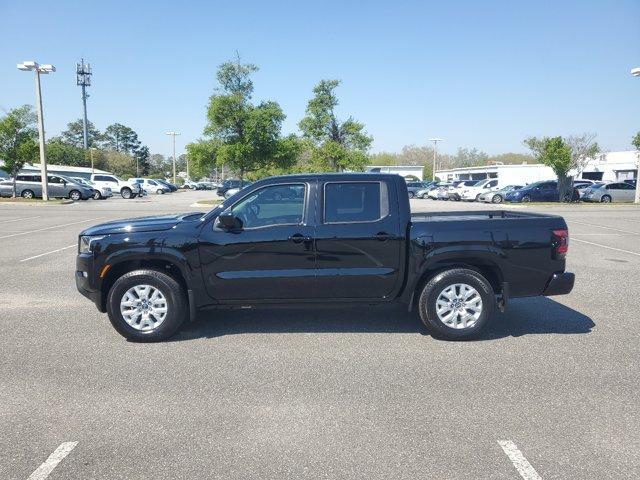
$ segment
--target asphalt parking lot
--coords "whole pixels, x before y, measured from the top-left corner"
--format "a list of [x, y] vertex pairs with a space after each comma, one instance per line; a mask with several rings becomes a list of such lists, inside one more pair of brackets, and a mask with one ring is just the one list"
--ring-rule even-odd
[[[640, 474], [640, 320], [640, 209], [632, 205], [524, 207], [565, 216], [572, 236], [567, 269], [576, 273], [576, 289], [566, 297], [513, 300], [505, 314], [497, 314], [481, 341], [454, 344], [430, 338], [416, 316], [394, 306], [325, 310], [304, 308], [210, 311], [182, 330], [173, 341], [159, 344], [129, 344], [114, 331], [105, 316], [75, 290], [74, 274], [77, 234], [82, 228], [111, 219], [192, 210], [197, 198], [213, 198], [212, 192], [188, 192], [135, 200], [114, 199], [56, 206], [0, 205], [0, 478], [25, 479], [38, 470], [52, 479], [225, 478], [391, 478], [501, 478], [638, 478]], [[497, 207], [412, 199], [414, 211]], [[48, 464], [48, 456], [64, 445]]]

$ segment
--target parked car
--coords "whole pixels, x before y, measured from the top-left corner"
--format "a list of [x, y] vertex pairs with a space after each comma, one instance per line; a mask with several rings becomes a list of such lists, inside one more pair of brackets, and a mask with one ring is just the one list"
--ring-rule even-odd
[[416, 197], [422, 199], [428, 198], [428, 193], [432, 190], [438, 188], [437, 182], [431, 184], [425, 188], [420, 190], [416, 193]]
[[608, 203], [613, 202], [633, 202], [635, 199], [635, 187], [629, 183], [623, 182], [612, 182], [603, 184], [594, 185], [586, 189], [583, 197], [583, 201]]
[[211, 182], [208, 182], [204, 181], [202, 182], [198, 182], [197, 185], [197, 189], [200, 190], [213, 190], [215, 189], [215, 185]]
[[4, 180], [0, 181], [0, 197], [7, 198], [12, 196], [13, 190], [13, 181], [11, 180]]
[[453, 182], [453, 186], [449, 188], [449, 199], [456, 201], [461, 201], [460, 191], [464, 189], [472, 186], [478, 183], [480, 180], [463, 180], [461, 181], [457, 181]]
[[131, 183], [136, 183], [140, 185], [145, 191], [154, 193], [160, 195], [171, 192], [171, 189], [158, 181], [153, 179], [145, 178], [130, 178], [128, 181]]
[[579, 180], [573, 180], [573, 186], [578, 192], [581, 199], [584, 195], [584, 193], [586, 189], [594, 184], [594, 182], [590, 180], [577, 179]]
[[492, 191], [496, 191], [499, 189], [498, 184], [498, 179], [488, 179], [484, 180], [481, 180], [472, 185], [459, 189], [459, 193], [461, 200], [468, 201], [476, 201], [481, 195]]
[[248, 186], [252, 184], [252, 182], [244, 182], [244, 185], [241, 189], [240, 187], [228, 189], [224, 194], [225, 199], [229, 198]]
[[421, 190], [436, 182], [426, 181], [422, 181], [420, 182], [408, 182], [407, 185], [408, 197], [413, 198], [417, 197], [417, 193]]
[[169, 188], [170, 192], [176, 192], [178, 189], [179, 188], [175, 185], [174, 184], [162, 179], [154, 179], [155, 181], [168, 188]]
[[[525, 203], [533, 201], [548, 202], [556, 202], [560, 201], [557, 181], [551, 181], [540, 181], [527, 185], [520, 189], [510, 192], [505, 195], [505, 200], [509, 202], [525, 202]], [[568, 194], [564, 201], [575, 201], [579, 199], [579, 192], [574, 188], [572, 194]]]
[[97, 200], [109, 198], [113, 196], [112, 191], [110, 187], [99, 187], [93, 182], [89, 180], [85, 179], [81, 177], [69, 177], [73, 180], [92, 189], [94, 191], [93, 196], [94, 199]]
[[[489, 322], [496, 308], [504, 309], [512, 297], [567, 294], [573, 289], [574, 275], [565, 271], [569, 232], [563, 217], [536, 213], [504, 211], [447, 212], [411, 214], [405, 180], [396, 174], [310, 174], [268, 178], [258, 181], [204, 215], [200, 212], [107, 222], [87, 229], [80, 233], [75, 278], [77, 289], [107, 315], [115, 329], [123, 336], [134, 341], [155, 341], [170, 338], [186, 319], [195, 319], [198, 308], [308, 302], [337, 305], [400, 302], [410, 309], [417, 308], [424, 324], [436, 336], [454, 340], [475, 339]], [[293, 190], [291, 197], [277, 201], [274, 192], [284, 188]]]
[[431, 185], [431, 187], [426, 194], [427, 198], [430, 198], [434, 200], [448, 198], [447, 189], [451, 184], [448, 182], [438, 182], [435, 184]]
[[[48, 195], [52, 198], [68, 198], [75, 201], [82, 200], [87, 200], [94, 197], [94, 189], [71, 179], [65, 176], [52, 174], [47, 176], [48, 184]], [[41, 174], [28, 172], [30, 173], [19, 173], [16, 177], [16, 195], [27, 199], [34, 198], [41, 198], [43, 191]]]
[[182, 188], [187, 189], [197, 190], [197, 183], [193, 181], [189, 180], [185, 180], [182, 186]]
[[120, 194], [122, 198], [131, 199], [144, 195], [144, 191], [139, 184], [125, 181], [114, 175], [110, 174], [92, 174], [90, 179], [98, 188], [107, 187], [111, 188], [112, 192]]
[[249, 182], [245, 180], [241, 182], [242, 181], [234, 179], [230, 179], [224, 181], [222, 185], [217, 189], [217, 194], [220, 196], [225, 197], [226, 192], [230, 189], [239, 189], [247, 185]]
[[495, 203], [502, 203], [507, 193], [522, 188], [522, 185], [509, 185], [497, 190], [492, 190], [488, 192], [481, 194], [478, 198], [478, 202]]

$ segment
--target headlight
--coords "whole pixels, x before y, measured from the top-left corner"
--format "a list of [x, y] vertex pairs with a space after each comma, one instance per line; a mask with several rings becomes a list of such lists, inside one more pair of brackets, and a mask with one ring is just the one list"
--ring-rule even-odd
[[79, 253], [90, 253], [91, 251], [92, 242], [100, 240], [104, 238], [104, 236], [81, 236], [79, 242]]

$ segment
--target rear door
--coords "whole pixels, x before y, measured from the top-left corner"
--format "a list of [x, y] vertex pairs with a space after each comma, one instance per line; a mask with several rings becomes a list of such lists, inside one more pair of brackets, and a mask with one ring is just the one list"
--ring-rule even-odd
[[316, 229], [316, 263], [317, 267], [316, 296], [320, 298], [361, 298], [382, 299], [393, 292], [399, 277], [401, 247], [404, 236], [400, 224], [396, 186], [392, 181], [328, 181], [319, 185], [320, 195], [318, 222]]
[[539, 197], [533, 200], [552, 202], [557, 201], [559, 197], [557, 189], [557, 182], [546, 182], [541, 185], [538, 193]]
[[635, 197], [635, 189], [630, 185], [626, 183], [622, 182], [620, 183], [614, 183], [607, 186], [608, 193], [609, 193], [614, 201], [619, 202], [623, 202], [634, 201]]

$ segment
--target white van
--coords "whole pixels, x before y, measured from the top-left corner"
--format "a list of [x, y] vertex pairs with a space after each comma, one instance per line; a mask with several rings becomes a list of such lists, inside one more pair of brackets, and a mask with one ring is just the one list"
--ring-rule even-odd
[[136, 183], [131, 183], [121, 179], [114, 175], [108, 174], [92, 174], [90, 180], [94, 182], [99, 187], [109, 187], [115, 193], [119, 193], [124, 199], [135, 198], [138, 196], [142, 196], [143, 192], [141, 186]]
[[130, 178], [128, 181], [131, 183], [135, 183], [141, 186], [144, 190], [148, 192], [152, 192], [158, 194], [170, 193], [170, 190], [167, 186], [163, 185], [152, 179], [146, 178]]

